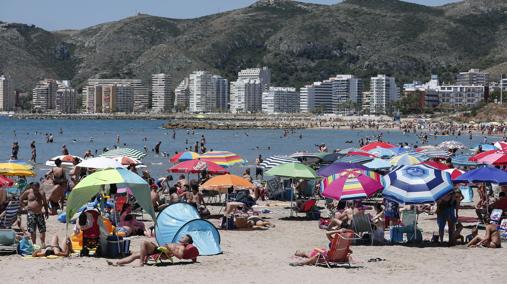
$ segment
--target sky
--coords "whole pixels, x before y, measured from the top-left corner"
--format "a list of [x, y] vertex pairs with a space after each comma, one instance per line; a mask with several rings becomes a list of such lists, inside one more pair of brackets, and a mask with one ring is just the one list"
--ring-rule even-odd
[[[0, 0], [0, 21], [33, 24], [48, 30], [75, 29], [80, 29], [102, 23], [117, 20], [140, 13], [172, 18], [192, 18], [244, 7], [252, 4], [256, 0]], [[458, 1], [456, 0], [405, 0], [409, 2], [434, 6]], [[305, 2], [324, 4], [336, 4], [339, 0], [301, 0]]]

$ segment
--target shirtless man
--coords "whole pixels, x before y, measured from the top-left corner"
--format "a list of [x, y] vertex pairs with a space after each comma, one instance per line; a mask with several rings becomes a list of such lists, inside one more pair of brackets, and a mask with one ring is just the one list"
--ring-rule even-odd
[[470, 241], [467, 245], [467, 247], [474, 247], [483, 246], [489, 248], [499, 248], [501, 247], [501, 243], [500, 234], [497, 228], [497, 224], [490, 224], [486, 225], [486, 232], [484, 236], [485, 237], [477, 236]]
[[55, 162], [56, 167], [47, 173], [48, 178], [52, 181], [53, 187], [50, 195], [48, 199], [51, 209], [51, 214], [56, 215], [58, 209], [63, 208], [65, 195], [65, 190], [67, 186], [67, 180], [66, 176], [65, 171], [61, 166], [62, 162], [60, 159], [56, 159]]
[[[35, 182], [30, 184], [27, 190], [22, 194], [21, 198], [21, 202], [28, 200], [26, 209], [27, 213], [27, 227], [28, 231], [31, 235], [32, 242], [35, 244], [36, 242], [36, 229], [38, 228], [40, 235], [41, 244], [45, 243], [46, 222], [44, 221], [49, 217], [48, 206], [45, 195], [41, 192], [39, 183]], [[41, 212], [44, 207], [44, 214]]]
[[337, 229], [344, 227], [345, 227], [352, 221], [353, 217], [354, 214], [361, 213], [359, 212], [361, 211], [354, 207], [354, 203], [352, 201], [348, 201], [350, 202], [347, 202], [347, 209], [345, 209], [342, 213], [338, 212], [336, 212], [335, 217], [331, 221], [328, 226], [328, 230], [332, 230]]
[[196, 262], [198, 254], [198, 250], [193, 246], [193, 238], [189, 235], [185, 235], [180, 239], [179, 243], [172, 243], [159, 247], [154, 243], [149, 241], [145, 241], [141, 244], [140, 251], [120, 260], [115, 263], [111, 261], [107, 261], [108, 265], [119, 266], [131, 263], [137, 259], [139, 259], [141, 268], [146, 263], [147, 257], [154, 254], [158, 252], [165, 251], [165, 257], [175, 257], [179, 259], [191, 260], [194, 262]]

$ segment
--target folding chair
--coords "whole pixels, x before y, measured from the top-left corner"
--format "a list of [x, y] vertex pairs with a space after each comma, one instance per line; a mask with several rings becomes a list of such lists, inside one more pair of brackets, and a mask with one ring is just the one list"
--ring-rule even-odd
[[346, 232], [342, 233], [336, 233], [333, 238], [331, 242], [330, 248], [327, 253], [323, 250], [318, 249], [319, 253], [315, 266], [324, 263], [329, 268], [331, 268], [331, 265], [340, 265], [345, 264], [351, 267], [350, 261], [352, 252], [352, 250], [350, 250], [350, 246], [353, 240], [357, 239], [359, 236], [351, 230], [347, 230]]
[[373, 229], [371, 223], [371, 222], [368, 216], [364, 214], [355, 214], [354, 216], [353, 214], [352, 224], [352, 228], [353, 228], [355, 233], [362, 237], [364, 233], [368, 233], [370, 237], [372, 246], [374, 242], [373, 231]]

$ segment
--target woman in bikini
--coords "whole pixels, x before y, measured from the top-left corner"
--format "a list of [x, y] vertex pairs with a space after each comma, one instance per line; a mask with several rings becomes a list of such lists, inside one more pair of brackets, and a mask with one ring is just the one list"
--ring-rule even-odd
[[34, 257], [45, 257], [54, 255], [55, 256], [61, 256], [66, 257], [73, 253], [72, 244], [70, 238], [66, 238], [66, 239], [62, 245], [61, 247], [59, 243], [59, 239], [57, 235], [56, 234], [51, 241], [51, 245], [47, 246], [43, 249], [35, 250], [32, 255]]
[[55, 163], [56, 167], [55, 167], [50, 171], [47, 174], [48, 179], [50, 179], [54, 185], [48, 199], [51, 210], [51, 215], [57, 215], [57, 210], [63, 208], [65, 195], [65, 190], [67, 186], [67, 178], [65, 172], [65, 170], [61, 167], [62, 163], [61, 159], [56, 159], [54, 163]]

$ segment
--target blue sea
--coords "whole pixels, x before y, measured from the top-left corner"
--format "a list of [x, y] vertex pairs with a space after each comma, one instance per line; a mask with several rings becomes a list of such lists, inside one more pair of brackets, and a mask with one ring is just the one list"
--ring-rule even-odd
[[[156, 156], [152, 150], [157, 142], [161, 141], [161, 152], [166, 152], [170, 157], [177, 151], [181, 151], [201, 140], [201, 135], [205, 135], [207, 150], [227, 150], [238, 154], [249, 161], [250, 168], [259, 154], [265, 157], [277, 154], [291, 154], [298, 151], [316, 152], [318, 144], [326, 144], [329, 149], [357, 147], [360, 137], [371, 137], [382, 133], [384, 141], [394, 143], [407, 142], [412, 145], [420, 143], [418, 136], [412, 133], [407, 134], [394, 130], [346, 130], [318, 129], [298, 130], [285, 136], [283, 130], [252, 129], [248, 130], [195, 130], [194, 134], [187, 134], [187, 130], [176, 130], [176, 138], [172, 139], [172, 130], [161, 128], [165, 121], [161, 120], [23, 120], [0, 117], [0, 161], [9, 159], [11, 154], [11, 146], [14, 141], [18, 141], [20, 145], [19, 159], [28, 161], [31, 156], [30, 143], [35, 140], [37, 149], [37, 170], [39, 177], [49, 168], [43, 164], [50, 158], [61, 154], [61, 146], [66, 144], [71, 154], [81, 156], [89, 149], [100, 154], [104, 147], [113, 148], [118, 134], [120, 138], [120, 145], [142, 150], [146, 144], [148, 151], [148, 155], [143, 161], [148, 167], [149, 172], [155, 177], [167, 175], [167, 169], [172, 165], [164, 155]], [[455, 140], [463, 142], [468, 146], [472, 147], [483, 141], [484, 136], [474, 136], [471, 141], [468, 135], [463, 136], [440, 136], [430, 139], [430, 144], [437, 144], [446, 140]], [[52, 133], [54, 137], [54, 143], [46, 143], [45, 133]], [[231, 170], [236, 173], [242, 170], [239, 166]], [[496, 141], [491, 136], [488, 141]], [[346, 141], [353, 141], [352, 145]], [[143, 142], [146, 136], [147, 142]], [[63, 134], [59, 133], [62, 128]]]

